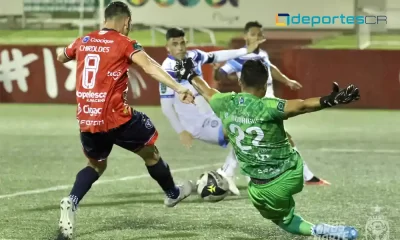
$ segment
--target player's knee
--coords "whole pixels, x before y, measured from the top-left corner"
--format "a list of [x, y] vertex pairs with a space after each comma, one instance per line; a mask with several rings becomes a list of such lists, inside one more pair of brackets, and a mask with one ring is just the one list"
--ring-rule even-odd
[[107, 159], [105, 159], [101, 161], [96, 160], [92, 159], [89, 159], [88, 163], [88, 167], [89, 166], [95, 169], [101, 177], [102, 173], [103, 174], [107, 167]]
[[156, 164], [160, 159], [160, 155], [158, 150], [156, 146], [154, 145], [151, 145], [143, 147], [139, 152], [138, 150], [137, 154], [144, 160], [146, 166], [152, 166]]

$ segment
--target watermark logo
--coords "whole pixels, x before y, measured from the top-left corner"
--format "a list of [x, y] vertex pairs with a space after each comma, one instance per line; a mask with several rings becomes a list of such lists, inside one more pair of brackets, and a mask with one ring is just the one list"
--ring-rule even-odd
[[369, 217], [369, 218], [366, 224], [365, 229], [366, 233], [365, 234], [365, 240], [389, 240], [390, 234], [390, 230], [389, 223], [385, 217], [381, 214], [381, 208], [377, 206], [377, 207], [374, 208], [375, 212], [373, 216]]
[[276, 26], [283, 27], [301, 25], [307, 25], [313, 27], [320, 25], [345, 24], [343, 25], [350, 24], [387, 24], [387, 16], [383, 15], [369, 16], [347, 16], [343, 14], [334, 16], [320, 15], [303, 15], [299, 14], [295, 15], [291, 15], [288, 13], [279, 13], [275, 15], [275, 22]]

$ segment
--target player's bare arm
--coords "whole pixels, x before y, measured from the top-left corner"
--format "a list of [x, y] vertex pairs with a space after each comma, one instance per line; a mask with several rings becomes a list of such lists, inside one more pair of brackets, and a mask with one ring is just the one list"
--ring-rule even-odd
[[311, 98], [304, 100], [296, 99], [298, 100], [288, 100], [285, 105], [284, 112], [287, 118], [293, 117], [301, 114], [318, 111], [326, 108], [341, 104], [347, 104], [360, 99], [359, 89], [352, 84], [343, 89], [339, 90], [339, 87], [337, 83], [333, 83], [333, 90], [331, 94], [323, 97], [319, 97]]
[[57, 61], [62, 62], [60, 63], [65, 63], [70, 61], [73, 59], [68, 58], [65, 53], [65, 49], [64, 48], [61, 52], [60, 50], [57, 56]]
[[140, 51], [132, 56], [132, 61], [138, 65], [148, 74], [158, 81], [164, 84], [175, 91], [180, 94], [180, 98], [182, 102], [189, 103], [194, 103], [194, 96], [189, 90], [178, 83], [164, 70], [161, 67], [158, 63], [143, 51]]
[[270, 63], [272, 79], [282, 83], [285, 85], [289, 87], [293, 90], [297, 90], [303, 87], [302, 86], [302, 85], [296, 81], [290, 79], [279, 70], [275, 65], [271, 64]]

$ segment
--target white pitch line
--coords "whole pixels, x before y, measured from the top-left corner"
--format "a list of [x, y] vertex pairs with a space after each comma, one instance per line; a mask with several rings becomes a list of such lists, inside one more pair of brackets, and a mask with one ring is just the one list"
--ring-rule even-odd
[[[400, 150], [390, 149], [347, 149], [325, 148], [321, 148], [316, 151], [326, 152], [349, 153], [364, 153], [362, 152], [369, 153], [389, 153], [400, 154]], [[38, 189], [13, 193], [12, 194], [0, 195], [0, 199], [17, 197], [20, 196], [31, 195], [45, 193], [54, 191], [58, 191], [68, 189], [72, 187], [72, 185], [58, 185], [60, 186], [49, 187], [51, 188]], [[107, 183], [119, 181], [126, 181], [140, 179], [149, 177], [148, 173], [143, 175], [129, 176], [121, 178], [115, 179], [101, 180], [97, 181], [94, 185]], [[170, 171], [173, 173], [184, 172], [194, 170], [201, 169], [209, 167], [219, 166], [222, 164], [210, 164], [206, 165], [203, 165], [195, 167], [177, 169]]]
[[[37, 194], [45, 193], [55, 191], [63, 190], [68, 189], [72, 187], [72, 185], [58, 185], [60, 186], [49, 187], [51, 188], [38, 189], [13, 193], [12, 194], [0, 195], [0, 199], [18, 197], [16, 196], [21, 196]], [[104, 180], [100, 180], [94, 183], [94, 185], [95, 185], [114, 182], [121, 181], [135, 180], [138, 179], [146, 178], [150, 177], [149, 174], [142, 174], [144, 175], [129, 176], [121, 178]], [[170, 171], [173, 173], [185, 172], [193, 170], [202, 169], [209, 167], [221, 166], [221, 162], [217, 164], [213, 164], [203, 165], [195, 167], [183, 168], [172, 170]]]
[[392, 153], [396, 154], [396, 153], [400, 154], [400, 150], [392, 149], [347, 149], [325, 148], [321, 148], [317, 150], [320, 151], [325, 152], [329, 152], [348, 153]]

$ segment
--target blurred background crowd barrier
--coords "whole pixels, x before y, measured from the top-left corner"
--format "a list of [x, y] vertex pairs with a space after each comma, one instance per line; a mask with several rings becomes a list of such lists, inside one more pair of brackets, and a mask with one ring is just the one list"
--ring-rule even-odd
[[[275, 85], [279, 98], [303, 98], [321, 95], [330, 91], [331, 81], [336, 81], [343, 85], [350, 83], [358, 84], [362, 93], [362, 101], [348, 107], [357, 108], [371, 108], [400, 109], [400, 64], [397, 63], [400, 58], [400, 0], [305, 0], [299, 1], [289, 0], [123, 0], [130, 6], [132, 12], [133, 30], [130, 37], [136, 39], [144, 45], [147, 52], [160, 63], [165, 59], [166, 55], [164, 34], [168, 28], [177, 26], [185, 28], [190, 46], [207, 51], [230, 48], [239, 48], [245, 44], [241, 36], [244, 25], [249, 21], [259, 21], [264, 27], [267, 40], [261, 47], [268, 51], [271, 61], [290, 77], [302, 83], [304, 88], [296, 93], [278, 84]], [[8, 2], [6, 7], [0, 8], [0, 102], [37, 103], [75, 103], [75, 75], [76, 71], [74, 63], [61, 64], [56, 61], [57, 51], [85, 33], [100, 28], [104, 17], [104, 8], [112, 0], [14, 0]], [[131, 88], [130, 100], [133, 105], [159, 105], [158, 84], [136, 67], [133, 76], [130, 80]], [[214, 83], [212, 66], [204, 66], [205, 78], [222, 91], [238, 90], [238, 83], [226, 80]], [[347, 21], [344, 25], [340, 20], [332, 21], [333, 16], [363, 16], [368, 24], [357, 24]], [[313, 25], [295, 22], [309, 16], [312, 22], [315, 17], [319, 17], [319, 23]], [[279, 17], [278, 13], [286, 13], [293, 17], [293, 22], [284, 26], [277, 23], [285, 23], [287, 18]], [[376, 20], [386, 18], [385, 22]]]

